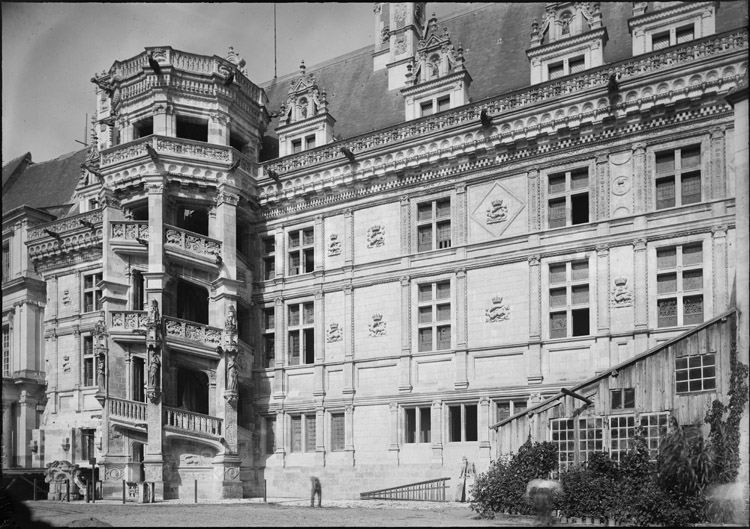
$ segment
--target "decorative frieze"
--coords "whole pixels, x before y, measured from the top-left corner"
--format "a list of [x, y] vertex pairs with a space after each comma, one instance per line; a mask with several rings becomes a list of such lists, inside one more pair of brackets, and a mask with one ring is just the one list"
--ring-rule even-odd
[[203, 256], [214, 258], [221, 255], [222, 245], [221, 241], [213, 239], [191, 232], [171, 226], [165, 226], [165, 244], [172, 245], [187, 251]]
[[127, 222], [119, 221], [110, 221], [112, 239], [140, 240], [148, 240], [148, 221], [131, 221]]
[[503, 303], [503, 296], [496, 296], [492, 298], [492, 306], [488, 309], [485, 310], [486, 322], [493, 323], [497, 323], [511, 319], [510, 318], [510, 305], [506, 303]]
[[40, 225], [28, 230], [27, 241], [35, 240], [50, 236], [49, 232], [53, 232], [58, 234], [62, 234], [68, 231], [85, 228], [92, 229], [98, 224], [102, 224], [102, 209], [97, 209], [82, 214]]
[[211, 346], [217, 346], [221, 344], [222, 333], [222, 329], [180, 319], [169, 317], [165, 317], [165, 334], [167, 339], [174, 338], [178, 338], [202, 343]]

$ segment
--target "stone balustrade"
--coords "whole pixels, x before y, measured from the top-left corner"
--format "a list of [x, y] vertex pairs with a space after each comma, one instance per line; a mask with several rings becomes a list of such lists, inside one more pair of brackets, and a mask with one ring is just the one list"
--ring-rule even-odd
[[112, 239], [117, 239], [134, 240], [141, 239], [148, 240], [148, 221], [110, 221]]
[[145, 423], [147, 419], [147, 404], [145, 403], [109, 397], [107, 400], [108, 412], [110, 417], [124, 419], [132, 422]]
[[27, 241], [31, 241], [47, 237], [49, 236], [45, 229], [59, 234], [78, 229], [84, 229], [88, 228], [87, 224], [96, 225], [102, 223], [102, 209], [100, 208], [85, 213], [57, 220], [36, 226], [28, 231]]
[[620, 82], [631, 77], [664, 69], [748, 47], [748, 29], [743, 29], [707, 37], [612, 64], [590, 69], [576, 75], [531, 86], [426, 118], [419, 119], [344, 141], [331, 144], [280, 159], [263, 165], [264, 175], [268, 176], [270, 172], [280, 175], [325, 162], [346, 159], [340, 149], [344, 146], [356, 154], [366, 152], [388, 145], [420, 137], [427, 133], [478, 120], [483, 109], [492, 117], [510, 111], [525, 107], [559, 96], [576, 92], [595, 86], [606, 86], [611, 76], [615, 75]]
[[194, 254], [204, 257], [208, 257], [212, 259], [221, 255], [222, 246], [222, 242], [202, 235], [169, 225], [165, 225], [165, 244], [173, 246]]
[[148, 311], [111, 311], [110, 330], [136, 330], [140, 329], [145, 331], [148, 325]]
[[165, 323], [164, 332], [165, 338], [168, 340], [177, 338], [197, 342], [210, 347], [215, 347], [221, 344], [222, 329], [202, 324], [176, 318], [165, 316], [164, 319]]
[[136, 158], [148, 156], [146, 145], [150, 145], [159, 153], [172, 154], [204, 161], [212, 161], [230, 164], [240, 160], [240, 167], [244, 163], [244, 170], [251, 172], [251, 164], [243, 155], [231, 147], [184, 139], [154, 135], [150, 135], [124, 144], [101, 151], [101, 166], [104, 167]]
[[164, 426], [187, 431], [205, 434], [217, 437], [221, 437], [222, 433], [222, 419], [206, 415], [168, 407], [164, 406]]

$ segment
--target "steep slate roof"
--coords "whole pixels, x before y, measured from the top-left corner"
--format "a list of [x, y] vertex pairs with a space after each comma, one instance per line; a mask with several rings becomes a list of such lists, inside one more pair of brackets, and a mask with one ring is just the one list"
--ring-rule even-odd
[[21, 205], [42, 209], [70, 203], [77, 183], [80, 177], [81, 165], [84, 161], [88, 149], [84, 149], [60, 156], [53, 160], [37, 163], [30, 163], [25, 168], [6, 189], [5, 182], [5, 171], [15, 160], [3, 167], [3, 179], [2, 208], [5, 213]]
[[6, 185], [11, 184], [16, 179], [19, 174], [21, 174], [28, 164], [32, 164], [31, 153], [27, 151], [25, 154], [14, 159], [9, 162], [2, 167], [2, 188], [5, 189]]
[[[528, 86], [530, 82], [530, 64], [525, 52], [530, 46], [531, 25], [534, 19], [542, 21], [545, 10], [545, 2], [532, 2], [479, 4], [445, 19], [438, 19], [438, 28], [447, 27], [453, 46], [463, 45], [466, 68], [473, 80], [469, 89], [470, 101], [474, 102]], [[405, 118], [404, 101], [399, 89], [389, 91], [387, 87], [387, 68], [372, 72], [374, 44], [308, 68], [307, 72], [315, 75], [319, 88], [326, 88], [329, 112], [336, 120], [334, 131], [337, 138], [346, 139], [403, 122]], [[632, 41], [627, 22], [632, 15], [632, 2], [601, 2], [603, 24], [607, 31], [607, 40], [604, 47], [604, 63], [613, 63], [632, 57]], [[716, 32], [723, 32], [746, 24], [747, 9], [744, 1], [720, 2], [716, 17]], [[296, 72], [259, 85], [268, 95], [270, 112], [277, 111], [286, 99], [290, 82], [300, 74]], [[273, 118], [266, 132], [261, 158], [265, 161], [279, 156], [274, 129], [278, 126], [278, 118]], [[432, 13], [429, 2], [425, 8], [429, 19]], [[648, 12], [655, 10], [652, 4]]]

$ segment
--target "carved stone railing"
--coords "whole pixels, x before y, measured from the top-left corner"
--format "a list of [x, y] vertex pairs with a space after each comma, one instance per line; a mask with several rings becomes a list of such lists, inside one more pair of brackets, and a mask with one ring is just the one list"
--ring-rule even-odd
[[145, 423], [147, 419], [147, 407], [146, 403], [109, 397], [107, 400], [108, 412], [109, 416], [113, 418], [118, 418], [127, 420], [131, 422], [141, 423]]
[[[245, 96], [255, 102], [262, 105], [265, 94], [261, 89], [249, 80], [228, 60], [215, 56], [198, 55], [184, 52], [167, 47], [154, 47], [149, 49], [162, 67], [172, 66], [176, 70], [204, 75], [210, 78], [216, 73], [224, 77], [231, 71], [235, 72], [233, 83], [237, 85]], [[111, 77], [123, 79], [129, 79], [144, 71], [144, 67], [148, 66], [147, 50], [138, 55], [125, 61], [116, 61], [110, 72]], [[218, 93], [231, 94], [229, 88], [221, 84], [208, 84], [203, 93], [213, 94]], [[133, 84], [129, 84], [123, 87], [121, 96], [123, 100], [139, 93], [133, 89]], [[159, 84], [163, 84], [164, 80], [160, 80]]]
[[67, 231], [78, 229], [87, 229], [86, 223], [93, 225], [102, 223], [102, 208], [57, 220], [36, 226], [28, 231], [27, 241], [31, 241], [42, 238], [49, 237], [45, 229], [61, 234]]
[[165, 225], [165, 244], [169, 246], [173, 246], [189, 252], [205, 257], [214, 258], [221, 255], [222, 246], [222, 242], [199, 234], [169, 225]]
[[148, 156], [146, 145], [151, 145], [158, 153], [172, 154], [199, 160], [217, 161], [229, 164], [239, 160], [241, 165], [245, 164], [243, 168], [250, 173], [250, 165], [243, 155], [231, 147], [178, 138], [152, 135], [101, 151], [101, 167], [107, 166], [124, 161]]
[[562, 95], [572, 93], [596, 86], [606, 86], [611, 76], [616, 75], [619, 81], [635, 76], [668, 68], [748, 47], [748, 29], [741, 29], [696, 40], [612, 64], [590, 69], [576, 75], [527, 87], [456, 109], [363, 135], [348, 140], [330, 144], [298, 154], [287, 156], [276, 161], [263, 164], [264, 174], [268, 175], [270, 171], [279, 175], [321, 163], [345, 158], [340, 149], [344, 146], [356, 154], [417, 137], [427, 133], [478, 120], [483, 109], [491, 116], [497, 116], [505, 112], [525, 107]]
[[110, 330], [119, 331], [146, 330], [148, 323], [148, 311], [110, 311]]
[[168, 407], [164, 407], [164, 426], [186, 431], [205, 434], [216, 437], [221, 437], [223, 420], [219, 418], [193, 412], [186, 411]]
[[141, 239], [148, 240], [148, 221], [111, 221], [111, 239], [119, 239], [132, 240]]
[[176, 318], [165, 316], [164, 336], [168, 340], [176, 338], [200, 343], [207, 346], [214, 347], [221, 345], [222, 329], [202, 324]]

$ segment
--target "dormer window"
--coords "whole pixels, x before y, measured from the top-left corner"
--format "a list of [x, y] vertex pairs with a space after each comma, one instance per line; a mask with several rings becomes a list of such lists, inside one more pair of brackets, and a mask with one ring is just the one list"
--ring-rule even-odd
[[433, 114], [433, 106], [432, 101], [427, 101], [429, 102], [424, 102], [420, 104], [421, 112], [421, 116], [428, 116], [432, 114]]
[[656, 51], [711, 35], [715, 34], [715, 18], [716, 2], [678, 2], [659, 10], [646, 12], [642, 3], [634, 3], [634, 17], [628, 21], [628, 26], [632, 36], [632, 54], [636, 55]]
[[557, 62], [559, 63], [550, 64], [548, 68], [549, 68], [549, 79], [551, 80], [559, 78], [564, 76], [564, 66], [563, 62]]
[[298, 153], [302, 151], [302, 139], [292, 140], [292, 153]]

